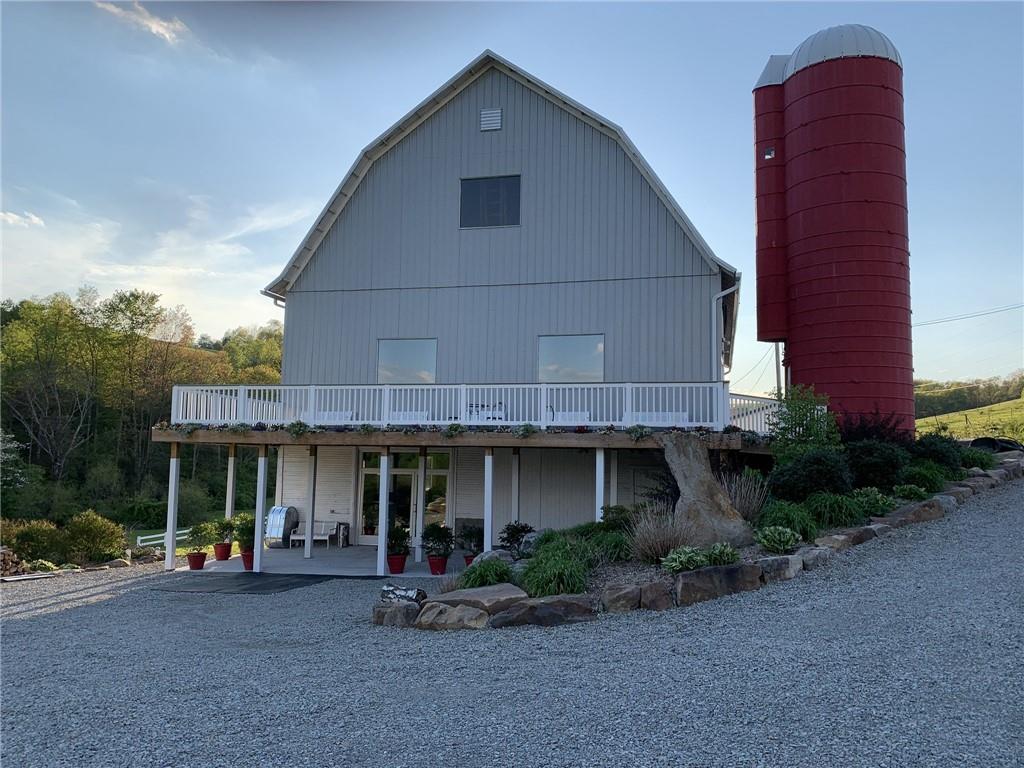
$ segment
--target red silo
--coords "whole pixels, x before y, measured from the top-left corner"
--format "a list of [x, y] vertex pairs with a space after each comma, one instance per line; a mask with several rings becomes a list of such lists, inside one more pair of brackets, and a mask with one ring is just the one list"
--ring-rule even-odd
[[846, 25], [816, 32], [787, 57], [773, 56], [754, 90], [757, 205], [758, 337], [764, 341], [784, 341], [789, 380], [828, 395], [832, 407], [842, 418], [895, 413], [904, 429], [913, 430], [914, 416], [907, 211], [901, 58], [892, 43], [878, 31], [859, 25]]

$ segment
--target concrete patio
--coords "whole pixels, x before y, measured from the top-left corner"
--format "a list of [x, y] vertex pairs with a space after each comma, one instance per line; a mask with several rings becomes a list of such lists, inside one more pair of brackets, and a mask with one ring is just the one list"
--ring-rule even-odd
[[[376, 566], [376, 546], [323, 547], [315, 546], [311, 558], [304, 558], [303, 547], [283, 548], [269, 547], [264, 549], [262, 559], [262, 572], [280, 574], [307, 574], [364, 577], [377, 577]], [[226, 561], [217, 561], [209, 556], [202, 571], [193, 571], [197, 574], [210, 573], [239, 572], [243, 570], [241, 558], [237, 555]], [[411, 553], [407, 559], [405, 573], [378, 578], [439, 578], [431, 576], [425, 555], [422, 562], [417, 562]], [[463, 553], [457, 550], [448, 560], [448, 573], [458, 573], [465, 569]], [[189, 571], [186, 565], [175, 570]]]

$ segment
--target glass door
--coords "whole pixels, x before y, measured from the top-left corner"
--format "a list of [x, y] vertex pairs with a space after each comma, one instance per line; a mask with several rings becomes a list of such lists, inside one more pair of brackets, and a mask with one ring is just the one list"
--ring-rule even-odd
[[[396, 469], [389, 472], [388, 507], [388, 521], [391, 526], [398, 525], [410, 530], [410, 536], [415, 535], [412, 531], [416, 521], [417, 475], [414, 470], [404, 469]], [[378, 541], [379, 501], [380, 478], [379, 469], [379, 455], [374, 462], [371, 458], [367, 463], [377, 464], [373, 467], [364, 465], [362, 472], [362, 492], [358, 543], [362, 545], [376, 545]]]

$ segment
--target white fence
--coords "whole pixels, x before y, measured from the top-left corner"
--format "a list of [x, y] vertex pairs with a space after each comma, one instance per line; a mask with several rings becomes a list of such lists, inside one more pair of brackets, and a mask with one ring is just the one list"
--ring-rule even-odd
[[[150, 547], [159, 545], [162, 546], [165, 542], [165, 533], [160, 533], [136, 537], [136, 547]], [[176, 544], [184, 541], [190, 532], [190, 528], [184, 529], [177, 529], [175, 533], [175, 540]]]
[[769, 416], [779, 408], [779, 401], [773, 398], [748, 395], [730, 394], [731, 424], [743, 430], [764, 434], [768, 433], [768, 424]]

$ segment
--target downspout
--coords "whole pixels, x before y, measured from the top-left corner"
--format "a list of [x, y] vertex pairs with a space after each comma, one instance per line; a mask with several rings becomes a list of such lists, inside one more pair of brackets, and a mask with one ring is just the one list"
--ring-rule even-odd
[[738, 290], [740, 285], [738, 281], [732, 287], [719, 292], [713, 296], [711, 307], [711, 322], [710, 327], [711, 337], [712, 373], [718, 381], [724, 380], [724, 374], [722, 368], [721, 355], [719, 350], [719, 346], [721, 339], [718, 320], [719, 316], [718, 308], [722, 299], [726, 296]]

